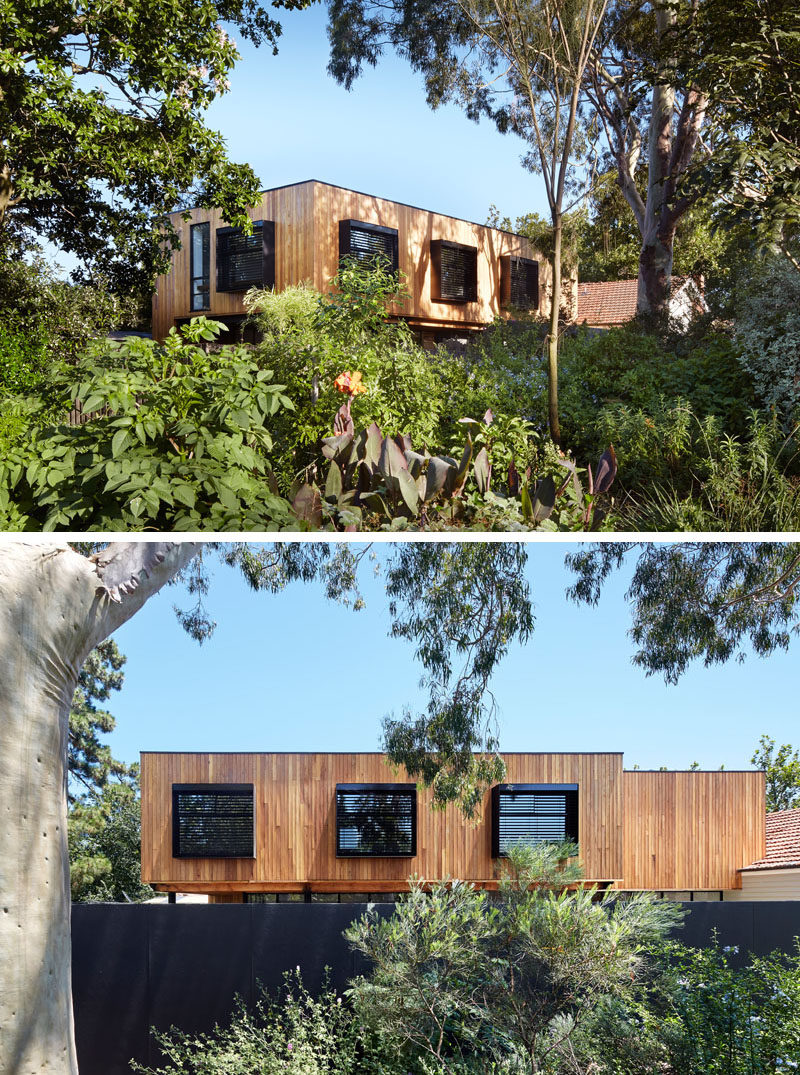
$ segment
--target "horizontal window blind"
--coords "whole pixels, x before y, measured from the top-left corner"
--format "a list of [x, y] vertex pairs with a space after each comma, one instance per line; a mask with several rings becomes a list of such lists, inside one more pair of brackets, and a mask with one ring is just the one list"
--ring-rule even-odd
[[492, 789], [492, 816], [493, 856], [498, 857], [507, 853], [510, 847], [519, 844], [556, 843], [578, 840], [578, 792], [576, 785], [500, 785]]
[[273, 221], [254, 221], [252, 235], [246, 237], [240, 228], [218, 228], [216, 234], [216, 290], [222, 292], [245, 290], [253, 286], [274, 287], [274, 244], [275, 226]]
[[513, 306], [520, 309], [539, 308], [538, 281], [539, 268], [537, 260], [519, 257], [504, 257], [502, 261], [502, 289], [504, 306]]
[[336, 854], [341, 857], [372, 856], [412, 856], [416, 854], [417, 795], [415, 785], [336, 785]]
[[477, 248], [435, 239], [431, 244], [431, 250], [433, 270], [432, 287], [432, 301], [457, 302], [471, 302], [477, 300]]
[[173, 785], [173, 857], [254, 857], [254, 800], [253, 785]]
[[354, 220], [340, 220], [339, 225], [339, 246], [340, 258], [353, 257], [361, 262], [376, 264], [379, 260], [388, 271], [397, 272], [399, 267], [398, 256], [398, 230]]

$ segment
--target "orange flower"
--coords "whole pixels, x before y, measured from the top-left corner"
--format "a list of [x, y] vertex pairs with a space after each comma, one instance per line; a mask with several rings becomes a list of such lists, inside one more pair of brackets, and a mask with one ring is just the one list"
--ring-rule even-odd
[[334, 384], [338, 391], [353, 396], [366, 392], [366, 388], [362, 383], [362, 376], [361, 372], [355, 371], [344, 371], [335, 379]]

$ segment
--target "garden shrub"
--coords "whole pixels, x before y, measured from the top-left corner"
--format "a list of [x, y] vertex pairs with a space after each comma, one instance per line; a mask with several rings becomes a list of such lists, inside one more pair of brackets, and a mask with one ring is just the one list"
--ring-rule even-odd
[[[202, 344], [212, 341], [224, 326], [199, 317], [179, 332], [172, 330], [162, 346], [138, 337], [116, 345], [101, 341], [72, 367], [64, 367], [53, 379], [50, 394], [33, 405], [26, 434], [0, 459], [0, 523], [4, 528], [46, 530], [253, 530], [278, 529], [292, 522], [288, 503], [277, 494], [268, 461], [273, 444], [269, 425], [279, 410], [293, 406], [269, 370], [261, 369], [249, 351], [238, 346], [207, 354]], [[55, 405], [65, 414], [75, 399], [92, 418], [82, 425], [51, 424], [50, 415]]]
[[152, 1069], [132, 1062], [133, 1069], [143, 1075], [405, 1075], [405, 1071], [367, 1030], [355, 1021], [350, 1006], [326, 983], [316, 999], [303, 986], [299, 968], [284, 975], [284, 985], [276, 999], [264, 989], [251, 1012], [239, 998], [228, 1026], [215, 1026], [212, 1032], [192, 1036], [174, 1028], [166, 1033], [154, 1032], [154, 1036], [166, 1059], [164, 1066]]
[[737, 967], [738, 948], [721, 947], [717, 941], [704, 949], [692, 949], [673, 942], [657, 953], [656, 974], [638, 983], [634, 1000], [607, 998], [573, 1038], [569, 1057], [564, 1055], [562, 1071], [589, 1070], [599, 1075], [649, 1075], [657, 1070], [665, 1075], [769, 1075], [796, 1070], [800, 1064], [800, 956], [777, 952], [764, 957], [753, 957]]
[[295, 480], [318, 461], [321, 439], [333, 432], [333, 420], [341, 400], [335, 381], [344, 370], [358, 370], [365, 391], [353, 401], [353, 420], [365, 425], [375, 420], [389, 436], [408, 432], [421, 447], [438, 448], [438, 424], [443, 405], [443, 391], [428, 355], [416, 343], [406, 323], [385, 321], [386, 304], [402, 299], [398, 277], [381, 269], [352, 263], [343, 265], [327, 297], [306, 286], [288, 288], [284, 292], [252, 291], [247, 295], [247, 305], [264, 338], [256, 352], [258, 361], [272, 369], [295, 406], [291, 415], [278, 416], [274, 426], [276, 442], [279, 446], [275, 462], [280, 487], [287, 492]]
[[759, 398], [766, 406], [775, 408], [784, 421], [800, 420], [800, 272], [784, 257], [774, 255], [763, 260], [748, 277], [745, 285], [740, 288], [736, 306], [736, 339], [740, 347], [740, 362], [747, 375], [751, 378]]

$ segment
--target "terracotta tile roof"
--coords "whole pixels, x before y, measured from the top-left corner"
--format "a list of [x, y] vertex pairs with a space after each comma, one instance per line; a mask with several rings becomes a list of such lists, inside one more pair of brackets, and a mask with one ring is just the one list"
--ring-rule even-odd
[[585, 322], [589, 325], [601, 327], [622, 324], [632, 320], [636, 312], [637, 288], [638, 280], [631, 280], [579, 283], [578, 288], [578, 307], [577, 320], [579, 324]]
[[747, 871], [783, 868], [800, 868], [800, 808], [766, 814], [766, 857], [743, 868]]

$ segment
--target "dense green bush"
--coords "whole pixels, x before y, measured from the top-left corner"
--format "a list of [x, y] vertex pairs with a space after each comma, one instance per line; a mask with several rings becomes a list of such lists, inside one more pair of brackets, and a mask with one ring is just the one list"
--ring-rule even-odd
[[740, 362], [752, 381], [760, 400], [769, 407], [774, 407], [785, 421], [800, 420], [800, 272], [784, 257], [775, 255], [758, 263], [739, 288], [736, 312], [736, 338], [741, 350]]
[[273, 998], [264, 990], [252, 1012], [239, 1000], [228, 1025], [215, 1027], [211, 1033], [192, 1036], [175, 1029], [154, 1035], [167, 1060], [163, 1067], [151, 1068], [132, 1063], [133, 1069], [145, 1075], [405, 1075], [405, 1070], [353, 1017], [350, 1007], [326, 984], [318, 997], [312, 997], [303, 985], [299, 969], [284, 976], [284, 985], [279, 997]]
[[649, 1075], [657, 1071], [667, 1075], [773, 1075], [796, 1070], [800, 1064], [800, 956], [777, 952], [765, 957], [753, 957], [743, 966], [734, 964], [739, 949], [715, 945], [694, 950], [672, 942], [658, 953], [656, 975], [638, 984], [634, 1001], [611, 998], [602, 1003], [572, 1041], [572, 1056], [565, 1058], [561, 1071], [591, 1070], [597, 1075]]
[[388, 435], [407, 433], [422, 447], [438, 448], [438, 424], [443, 405], [443, 395], [434, 368], [425, 352], [417, 345], [406, 323], [385, 321], [386, 303], [403, 300], [397, 276], [378, 268], [366, 268], [356, 263], [343, 266], [327, 297], [306, 286], [288, 288], [284, 292], [254, 291], [247, 295], [247, 304], [264, 340], [255, 350], [258, 362], [272, 369], [295, 407], [291, 414], [278, 415], [273, 426], [277, 450], [274, 462], [280, 487], [286, 492], [300, 475], [318, 462], [322, 438], [332, 433], [335, 414], [343, 399], [334, 382], [345, 371], [359, 372], [364, 391], [352, 400], [352, 416], [357, 423], [366, 425], [375, 420]]
[[[53, 377], [51, 391], [33, 406], [28, 428], [0, 461], [0, 523], [5, 529], [136, 530], [247, 530], [280, 529], [291, 521], [288, 503], [277, 494], [268, 461], [272, 446], [270, 422], [281, 409], [293, 406], [269, 370], [262, 369], [245, 348], [227, 348], [209, 355], [201, 344], [212, 341], [224, 326], [198, 318], [179, 332], [172, 330], [163, 346], [136, 337], [118, 345], [100, 342], [72, 367], [66, 367]], [[60, 406], [64, 415], [76, 399], [91, 418], [82, 425], [51, 424], [52, 407]]]

